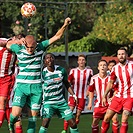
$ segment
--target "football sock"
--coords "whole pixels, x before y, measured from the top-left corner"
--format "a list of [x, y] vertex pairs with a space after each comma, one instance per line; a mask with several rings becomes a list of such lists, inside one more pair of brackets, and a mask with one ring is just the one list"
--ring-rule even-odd
[[96, 126], [92, 126], [92, 133], [99, 133], [99, 125], [94, 125]]
[[76, 120], [76, 124], [79, 124], [79, 120]]
[[114, 123], [113, 121], [112, 126], [112, 132], [114, 133], [118, 133], [119, 131], [119, 122]]
[[64, 122], [64, 130], [66, 130], [67, 132], [68, 127], [68, 123], [65, 119]]
[[11, 110], [13, 109], [10, 108], [6, 108], [5, 113], [5, 117], [8, 123], [9, 123], [10, 119]]
[[5, 113], [4, 109], [0, 109], [0, 127], [1, 127], [4, 120], [5, 114]]
[[78, 128], [72, 129], [70, 126], [70, 132], [73, 133], [79, 133]]
[[19, 119], [18, 118], [17, 116], [13, 116], [11, 112], [10, 116], [10, 120], [9, 129], [10, 130], [14, 132], [14, 126], [15, 122]]
[[109, 129], [110, 123], [109, 122], [105, 122], [103, 119], [101, 127], [101, 133], [107, 133], [108, 129]]
[[40, 133], [47, 133], [47, 128], [46, 128], [42, 126], [41, 125], [39, 132]]
[[28, 126], [27, 133], [35, 133], [36, 126], [36, 122], [37, 118], [34, 116], [32, 117], [31, 117], [27, 120], [29, 120]]
[[15, 133], [23, 133], [22, 126], [16, 126], [15, 131]]
[[128, 129], [128, 122], [122, 122], [120, 130], [120, 133], [127, 133]]

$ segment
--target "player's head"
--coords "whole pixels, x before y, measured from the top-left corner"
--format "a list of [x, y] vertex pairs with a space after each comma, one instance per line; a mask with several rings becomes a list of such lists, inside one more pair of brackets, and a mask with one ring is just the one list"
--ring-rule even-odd
[[127, 51], [124, 47], [121, 47], [117, 52], [117, 57], [119, 61], [121, 64], [125, 64], [126, 60], [128, 56]]
[[25, 38], [26, 44], [25, 44], [27, 52], [30, 54], [33, 54], [37, 45], [37, 43], [33, 35], [27, 35]]
[[114, 60], [110, 60], [108, 63], [108, 70], [111, 71], [114, 65], [115, 66], [116, 65], [116, 61]]
[[84, 54], [80, 54], [79, 56], [78, 54], [78, 61], [77, 62], [79, 67], [85, 67], [86, 62], [86, 58]]
[[45, 66], [50, 67], [54, 66], [55, 57], [54, 56], [52, 53], [47, 53], [44, 57], [44, 62]]
[[98, 65], [99, 74], [100, 73], [106, 73], [108, 68], [107, 65], [108, 67], [107, 62], [106, 60], [99, 60]]

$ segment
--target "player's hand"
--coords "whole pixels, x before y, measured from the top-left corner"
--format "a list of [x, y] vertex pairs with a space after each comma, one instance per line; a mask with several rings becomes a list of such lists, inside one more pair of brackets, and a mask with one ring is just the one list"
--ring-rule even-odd
[[78, 100], [76, 95], [74, 93], [73, 97], [76, 103], [77, 104], [78, 104]]
[[108, 99], [108, 103], [111, 104], [112, 98], [114, 97], [112, 97]]
[[27, 44], [27, 41], [26, 43], [25, 38], [21, 38], [20, 40], [21, 44]]
[[102, 106], [106, 106], [106, 98], [104, 96], [102, 99]]
[[88, 110], [92, 110], [92, 104], [90, 103], [88, 103], [87, 108]]
[[66, 25], [66, 26], [70, 24], [71, 24], [71, 18], [67, 17], [65, 20], [64, 25]]

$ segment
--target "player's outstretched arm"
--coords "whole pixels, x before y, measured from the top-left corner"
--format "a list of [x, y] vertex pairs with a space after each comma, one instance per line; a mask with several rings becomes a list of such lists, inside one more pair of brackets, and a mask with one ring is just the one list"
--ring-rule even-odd
[[62, 36], [64, 32], [67, 27], [71, 22], [71, 20], [68, 16], [65, 20], [63, 25], [52, 38], [49, 39], [49, 44], [51, 44], [60, 39]]
[[13, 39], [8, 41], [6, 46], [8, 50], [9, 48], [10, 50], [11, 45], [16, 44], [20, 45], [25, 44], [25, 38], [21, 37], [23, 38], [20, 39], [13, 37]]

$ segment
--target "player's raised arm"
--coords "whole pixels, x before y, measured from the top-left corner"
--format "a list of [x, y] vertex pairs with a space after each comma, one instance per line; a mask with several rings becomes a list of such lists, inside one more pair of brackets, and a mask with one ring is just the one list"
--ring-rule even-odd
[[63, 25], [52, 38], [49, 39], [49, 44], [51, 44], [60, 39], [62, 36], [64, 32], [67, 27], [71, 22], [71, 20], [68, 16], [65, 20]]
[[6, 46], [8, 50], [9, 48], [10, 50], [11, 45], [16, 44], [21, 45], [26, 43], [24, 38], [23, 37], [20, 39], [14, 37], [14, 38], [8, 41]]

